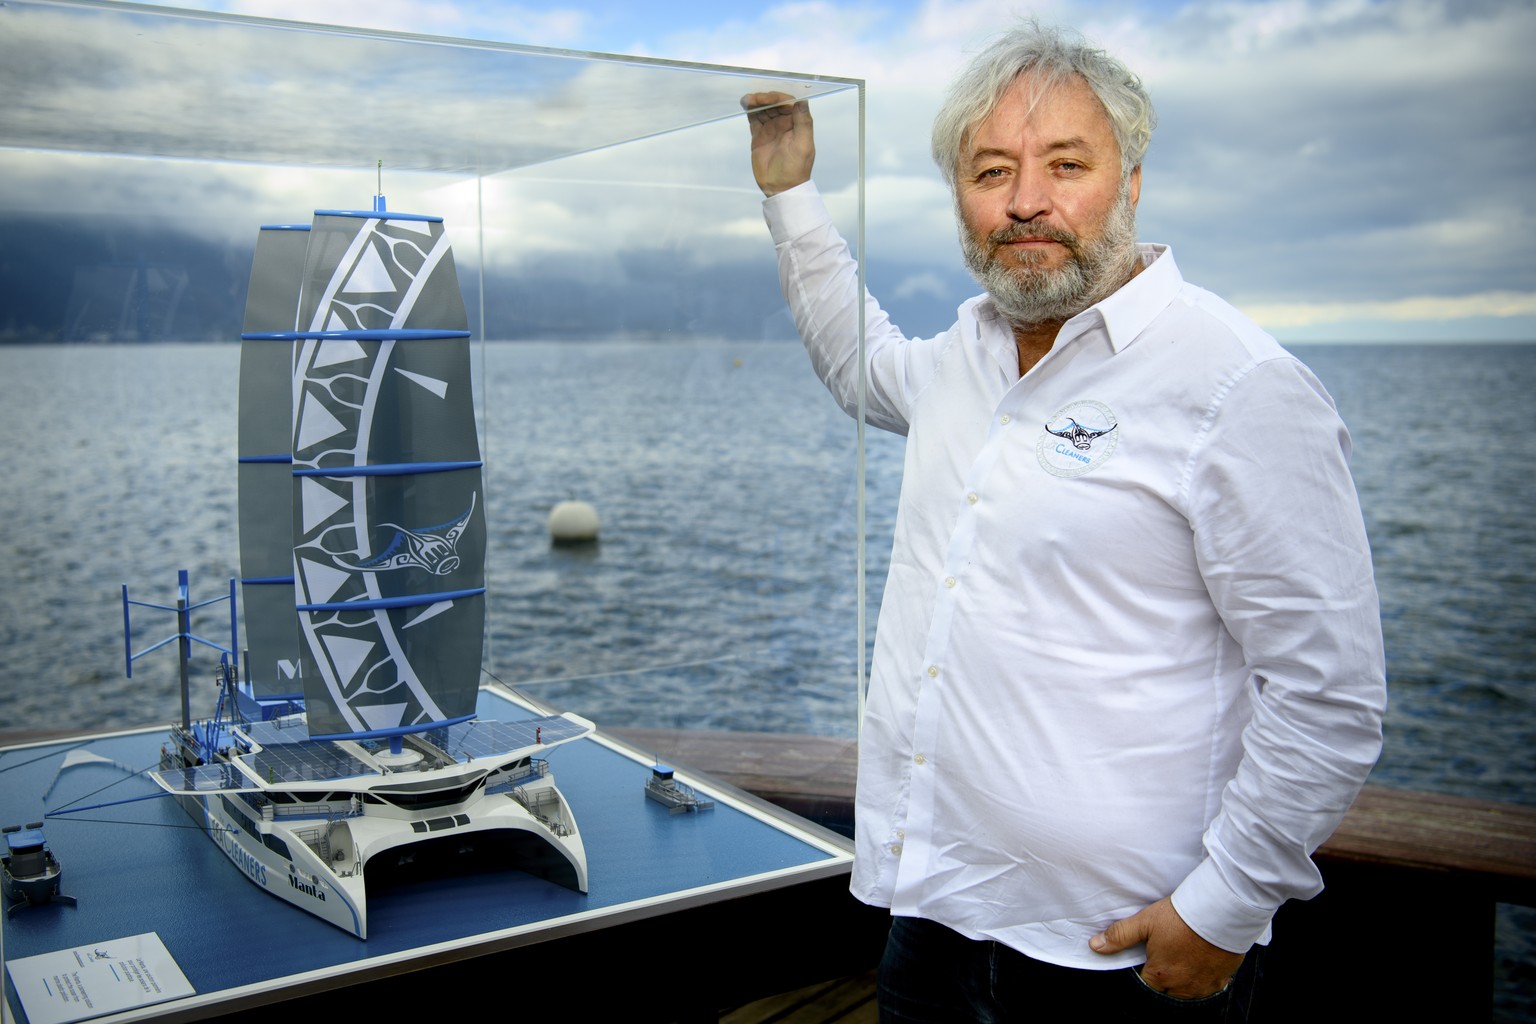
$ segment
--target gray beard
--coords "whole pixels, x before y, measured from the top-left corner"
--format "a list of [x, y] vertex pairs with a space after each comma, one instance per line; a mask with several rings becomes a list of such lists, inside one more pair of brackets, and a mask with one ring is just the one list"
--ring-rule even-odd
[[[1105, 219], [1100, 237], [1083, 242], [1077, 235], [1040, 225], [1015, 224], [989, 235], [985, 250], [960, 218], [960, 241], [966, 264], [973, 276], [987, 290], [997, 311], [1014, 327], [1064, 322], [1113, 293], [1130, 278], [1136, 259], [1134, 208], [1124, 187]], [[1044, 267], [1043, 253], [1037, 265], [1005, 266], [993, 254], [996, 246], [1022, 238], [1045, 238], [1066, 245], [1070, 257], [1055, 271]]]

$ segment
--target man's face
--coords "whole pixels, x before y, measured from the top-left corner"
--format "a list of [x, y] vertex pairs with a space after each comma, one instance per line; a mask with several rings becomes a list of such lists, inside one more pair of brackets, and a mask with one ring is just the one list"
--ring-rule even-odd
[[968, 267], [989, 292], [1000, 312], [1014, 325], [1065, 321], [1113, 292], [1131, 277], [1135, 261], [1134, 209], [1139, 196], [1139, 167], [1123, 182], [1119, 151], [1104, 109], [1085, 82], [1075, 76], [1045, 95], [1030, 110], [1030, 80], [1021, 77], [1005, 94], [992, 114], [981, 122], [964, 143], [957, 168], [956, 197], [962, 247]]

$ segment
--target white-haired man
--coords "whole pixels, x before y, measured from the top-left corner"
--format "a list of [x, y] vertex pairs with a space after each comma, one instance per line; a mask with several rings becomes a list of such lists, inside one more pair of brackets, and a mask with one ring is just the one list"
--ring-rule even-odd
[[1385, 685], [1378, 603], [1343, 427], [1321, 384], [1269, 336], [1213, 295], [1184, 282], [1167, 247], [1134, 242], [1142, 165], [1156, 118], [1141, 82], [1117, 61], [1062, 34], [1028, 23], [981, 53], [957, 81], [934, 124], [934, 156], [953, 190], [966, 262], [987, 292], [961, 305], [956, 325], [935, 339], [905, 339], [869, 296], [857, 294], [856, 267], [809, 180], [814, 156], [810, 110], [780, 93], [748, 95], [753, 167], [779, 256], [782, 286], [817, 372], [851, 415], [857, 407], [857, 313], [865, 309], [869, 423], [907, 435], [901, 498], [860, 745], [853, 894], [894, 915], [879, 981], [882, 1020], [1014, 1020], [1059, 1012], [1128, 1014], [1131, 1020], [1245, 1018], [1254, 960], [1278, 905], [1321, 889], [1310, 854], [1338, 823], [1379, 753]]

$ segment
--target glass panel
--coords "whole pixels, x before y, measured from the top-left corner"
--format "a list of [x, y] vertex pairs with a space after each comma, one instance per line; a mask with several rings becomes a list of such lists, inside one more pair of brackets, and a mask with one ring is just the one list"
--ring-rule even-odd
[[0, 6], [0, 30], [6, 58], [0, 77], [6, 96], [24, 100], [0, 105], [0, 138], [7, 147], [327, 167], [372, 167], [378, 159], [390, 168], [470, 175], [523, 167], [735, 115], [743, 93], [773, 89], [806, 98], [850, 88], [851, 80], [713, 67], [581, 52], [332, 28], [114, 3], [16, 1]]
[[[487, 370], [493, 492], [506, 500], [494, 556], [490, 663], [504, 677], [565, 707], [602, 709], [600, 721], [647, 726], [852, 734], [855, 695], [855, 431], [812, 374], [778, 291], [775, 265], [755, 194], [719, 187], [744, 160], [745, 126], [737, 120], [572, 159], [486, 181], [487, 251], [504, 286], [487, 288], [488, 322], [519, 344], [489, 346]], [[593, 549], [551, 547], [544, 525], [548, 509], [570, 498], [590, 502], [602, 518], [601, 540]], [[829, 101], [818, 108], [818, 128], [831, 135], [846, 118]]]
[[[480, 355], [478, 363], [490, 537], [487, 672], [533, 695], [613, 727], [794, 732], [851, 739], [856, 725], [856, 430], [812, 376], [778, 292], [773, 254], [750, 173], [740, 95], [771, 88], [817, 99], [818, 178], [848, 239], [859, 238], [861, 114], [857, 81], [293, 25], [114, 4], [11, 0], [0, 20], [0, 242], [14, 258], [1, 265], [0, 356], [0, 429], [16, 440], [0, 513], [23, 528], [6, 536], [5, 641], [0, 648], [0, 718], [14, 726], [61, 729], [156, 722], [178, 713], [173, 650], [123, 676], [118, 583], [128, 580], [136, 599], [168, 601], [176, 567], [192, 570], [194, 598], [219, 595], [235, 571], [235, 382], [240, 314], [258, 225], [307, 222], [313, 208], [366, 208], [381, 174], [390, 209], [445, 217]], [[603, 523], [595, 546], [555, 547], [546, 528], [551, 507], [568, 498], [592, 503]], [[136, 648], [173, 631], [173, 619], [135, 611]], [[228, 636], [227, 610], [201, 611], [194, 630], [215, 640]], [[207, 679], [215, 657], [195, 654], [194, 680]], [[193, 711], [211, 709], [212, 689], [200, 683]]]

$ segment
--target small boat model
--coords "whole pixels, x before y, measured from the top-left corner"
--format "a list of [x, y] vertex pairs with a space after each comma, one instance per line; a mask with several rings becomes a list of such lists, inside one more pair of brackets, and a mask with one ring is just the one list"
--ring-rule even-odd
[[485, 511], [470, 379], [467, 319], [442, 218], [390, 212], [379, 195], [369, 211], [317, 211], [311, 224], [263, 227], [258, 238], [242, 334], [239, 431], [241, 576], [248, 651], [242, 680], [234, 641], [222, 667], [220, 711], [212, 721], [190, 722], [185, 709], [154, 775], [250, 881], [294, 905], [366, 939], [368, 878], [471, 853], [587, 891], [586, 856], [574, 816], [549, 773], [545, 751], [591, 733], [593, 724], [571, 713], [503, 723], [476, 719], [484, 620]]
[[60, 893], [62, 869], [47, 843], [43, 831], [43, 823], [39, 821], [21, 825], [10, 825], [3, 828], [7, 846], [3, 858], [3, 887], [7, 918], [24, 907], [56, 902], [75, 905], [75, 898]]
[[671, 767], [658, 762], [653, 766], [652, 775], [646, 780], [645, 791], [646, 797], [665, 806], [674, 814], [708, 809], [714, 806], [713, 801], [701, 798], [693, 788], [675, 779], [675, 773]]

